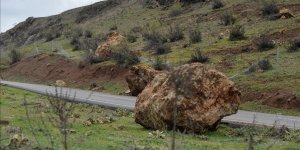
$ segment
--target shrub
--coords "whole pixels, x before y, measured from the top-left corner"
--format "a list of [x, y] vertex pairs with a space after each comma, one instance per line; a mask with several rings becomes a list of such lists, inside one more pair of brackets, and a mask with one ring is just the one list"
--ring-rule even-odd
[[154, 64], [153, 62], [152, 67], [156, 70], [163, 70], [167, 68], [166, 64], [161, 60], [159, 56], [158, 55], [155, 59]]
[[87, 38], [92, 38], [93, 34], [90, 30], [86, 30], [84, 33], [84, 36]]
[[174, 17], [178, 16], [182, 14], [182, 9], [180, 8], [175, 8], [171, 10], [169, 14], [169, 17]]
[[55, 39], [55, 36], [51, 33], [47, 33], [46, 36], [46, 41], [44, 42], [48, 42], [51, 41]]
[[72, 37], [71, 42], [70, 40], [70, 44], [74, 47], [73, 48], [72, 50], [74, 51], [82, 49], [81, 48], [81, 43], [78, 37]]
[[116, 30], [118, 29], [117, 25], [114, 25], [110, 27], [110, 29], [111, 31]]
[[269, 60], [265, 58], [265, 59], [260, 60], [258, 63], [258, 67], [262, 70], [264, 71], [269, 70], [273, 67], [272, 66]]
[[95, 51], [97, 49], [99, 42], [100, 44], [101, 38], [102, 37], [97, 37], [97, 36], [93, 38], [84, 39], [79, 42], [80, 49], [88, 50], [91, 51]]
[[81, 28], [78, 28], [74, 29], [73, 33], [73, 37], [81, 37], [83, 34], [83, 32]]
[[288, 52], [293, 52], [297, 51], [300, 47], [300, 38], [296, 38], [296, 39], [290, 41], [288, 49]]
[[83, 15], [77, 15], [76, 20], [75, 18], [75, 23], [79, 24], [79, 23], [83, 22], [89, 18], [90, 17], [86, 14], [81, 14]]
[[257, 67], [257, 65], [256, 64], [252, 64], [245, 72], [245, 74], [249, 74], [255, 72]]
[[171, 26], [169, 30], [169, 34], [168, 37], [169, 35], [169, 40], [172, 42], [178, 41], [184, 39], [184, 34], [181, 28], [178, 26], [173, 27]]
[[279, 9], [276, 4], [273, 3], [275, 2], [265, 2], [263, 5], [262, 9], [262, 13], [264, 16], [273, 15], [279, 13], [280, 10]]
[[220, 21], [222, 25], [226, 26], [234, 24], [236, 20], [234, 16], [232, 14], [228, 13], [225, 13], [220, 16]]
[[220, 0], [213, 0], [212, 3], [212, 9], [218, 9], [224, 7], [224, 5], [222, 1]]
[[17, 50], [13, 49], [9, 54], [9, 56], [11, 64], [13, 64], [19, 62], [21, 60], [21, 56], [19, 52]]
[[191, 58], [189, 62], [191, 63], [200, 62], [198, 63], [203, 63], [208, 62], [209, 58], [207, 56], [203, 55], [200, 49], [196, 49], [195, 51], [191, 56]]
[[127, 45], [123, 44], [119, 44], [121, 45], [112, 48], [113, 54], [112, 58], [116, 63], [117, 65], [126, 67], [136, 64], [140, 62], [139, 57], [129, 49]]
[[131, 43], [133, 43], [137, 41], [137, 36], [134, 34], [130, 32], [131, 33], [126, 34], [127, 41]]
[[86, 52], [89, 52], [85, 54], [85, 58], [84, 59], [85, 63], [91, 64], [95, 64], [100, 63], [107, 60], [105, 60], [105, 59], [100, 57], [94, 54], [96, 53], [88, 51]]
[[265, 51], [271, 49], [275, 47], [275, 45], [274, 41], [270, 40], [270, 38], [269, 38], [265, 35], [261, 35], [259, 38], [255, 39], [254, 43], [259, 51]]
[[142, 31], [142, 27], [138, 26], [134, 27], [131, 29], [131, 32], [136, 33], [138, 33]]
[[78, 44], [74, 45], [75, 46], [71, 49], [74, 51], [77, 51], [81, 49], [80, 44]]
[[158, 46], [155, 50], [155, 54], [158, 55], [162, 55], [170, 52], [171, 50], [172, 49], [168, 46], [162, 44]]
[[190, 42], [192, 43], [196, 43], [201, 42], [202, 38], [201, 32], [198, 30], [191, 30], [189, 33]]
[[75, 37], [72, 37], [71, 41], [70, 42], [71, 45], [75, 45], [79, 43], [80, 43], [80, 42], [79, 38]]
[[237, 25], [231, 28], [233, 29], [230, 30], [230, 34], [229, 39], [231, 41], [241, 40], [245, 38], [245, 34], [244, 36], [245, 32], [244, 29], [241, 25]]
[[151, 31], [147, 31], [142, 34], [145, 41], [146, 41], [146, 45], [145, 45], [144, 49], [150, 49], [154, 48], [163, 43], [167, 42], [167, 40], [166, 36], [161, 33], [158, 32], [154, 30], [149, 30]]

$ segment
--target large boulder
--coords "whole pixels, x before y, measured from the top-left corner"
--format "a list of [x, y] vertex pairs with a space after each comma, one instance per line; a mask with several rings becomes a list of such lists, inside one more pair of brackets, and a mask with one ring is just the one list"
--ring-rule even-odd
[[151, 68], [147, 66], [139, 65], [137, 66], [135, 66], [131, 67], [129, 73], [126, 77], [126, 81], [130, 90], [130, 92], [132, 96], [136, 96], [142, 92], [147, 85], [147, 84], [151, 82], [157, 74], [159, 74], [163, 73], [162, 71], [158, 71]]
[[196, 63], [184, 65], [166, 74], [159, 74], [150, 82], [139, 96], [138, 96], [135, 108], [135, 121], [146, 128], [155, 130], [168, 129], [172, 129], [174, 121], [176, 119], [176, 128], [180, 130], [189, 132], [202, 133], [206, 131], [215, 129], [223, 117], [237, 113], [240, 102], [240, 92], [235, 87], [233, 82], [231, 81], [221, 73], [202, 64]]

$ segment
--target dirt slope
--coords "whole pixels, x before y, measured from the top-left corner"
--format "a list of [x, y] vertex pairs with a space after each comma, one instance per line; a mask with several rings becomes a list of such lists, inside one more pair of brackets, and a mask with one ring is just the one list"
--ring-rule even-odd
[[24, 59], [18, 63], [5, 70], [1, 71], [2, 77], [6, 79], [12, 76], [16, 77], [17, 76], [31, 79], [32, 81], [39, 82], [47, 82], [52, 83], [58, 80], [63, 80], [70, 84], [87, 86], [94, 82], [105, 82], [109, 81], [119, 83], [126, 83], [124, 76], [127, 74], [128, 70], [124, 68], [120, 68], [115, 66], [110, 65], [106, 66], [102, 65], [97, 65], [89, 66], [89, 65], [80, 68], [77, 64], [68, 60], [61, 56], [55, 55], [51, 55], [41, 54], [39, 55], [30, 57]]

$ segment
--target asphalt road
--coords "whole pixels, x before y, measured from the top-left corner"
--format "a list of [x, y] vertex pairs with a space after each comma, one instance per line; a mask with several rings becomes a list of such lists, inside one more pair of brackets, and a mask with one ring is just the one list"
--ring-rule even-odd
[[[123, 96], [113, 95], [102, 93], [70, 88], [58, 88], [51, 86], [42, 85], [36, 84], [31, 84], [15, 82], [5, 81], [0, 81], [1, 86], [2, 85], [20, 89], [29, 91], [44, 95], [55, 96], [55, 93], [62, 93], [61, 96], [65, 99], [74, 102], [84, 103], [91, 104], [99, 105], [106, 108], [112, 109], [121, 108], [126, 109], [130, 111], [134, 110], [136, 99], [136, 97], [128, 96]], [[276, 125], [278, 127], [285, 126], [289, 128], [294, 129], [300, 130], [300, 117], [290, 116], [286, 116], [278, 114], [272, 114], [253, 112], [239, 110], [237, 114], [226, 117], [222, 119], [222, 123], [239, 124], [254, 124], [259, 125], [272, 126]]]

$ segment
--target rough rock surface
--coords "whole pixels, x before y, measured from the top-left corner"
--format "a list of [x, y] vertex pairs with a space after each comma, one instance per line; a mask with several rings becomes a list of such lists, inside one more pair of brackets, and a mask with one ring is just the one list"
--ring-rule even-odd
[[217, 126], [222, 118], [229, 115], [237, 113], [240, 102], [240, 92], [235, 87], [233, 82], [227, 79], [223, 74], [202, 64], [196, 63], [184, 65], [167, 74], [159, 74], [152, 80], [138, 97], [135, 108], [135, 121], [146, 128], [155, 130], [160, 129], [172, 129], [174, 120], [173, 117], [176, 113], [176, 127], [180, 130], [189, 132], [202, 133], [208, 130], [214, 130]]
[[103, 43], [99, 45], [95, 52], [96, 55], [101, 57], [102, 58], [110, 58], [112, 54], [111, 49], [110, 50], [111, 46], [112, 46], [120, 44], [123, 40], [124, 42], [125, 37], [120, 34], [116, 32], [111, 32], [107, 37], [106, 41]]
[[279, 13], [282, 19], [283, 18], [284, 19], [293, 18], [294, 16], [289, 9], [284, 8], [282, 9], [281, 9]]
[[130, 92], [132, 96], [136, 96], [142, 92], [147, 85], [147, 84], [151, 82], [157, 74], [159, 74], [163, 73], [162, 71], [158, 71], [146, 66], [138, 65], [139, 66], [135, 66], [131, 67], [129, 74], [126, 77], [126, 81], [130, 90]]

